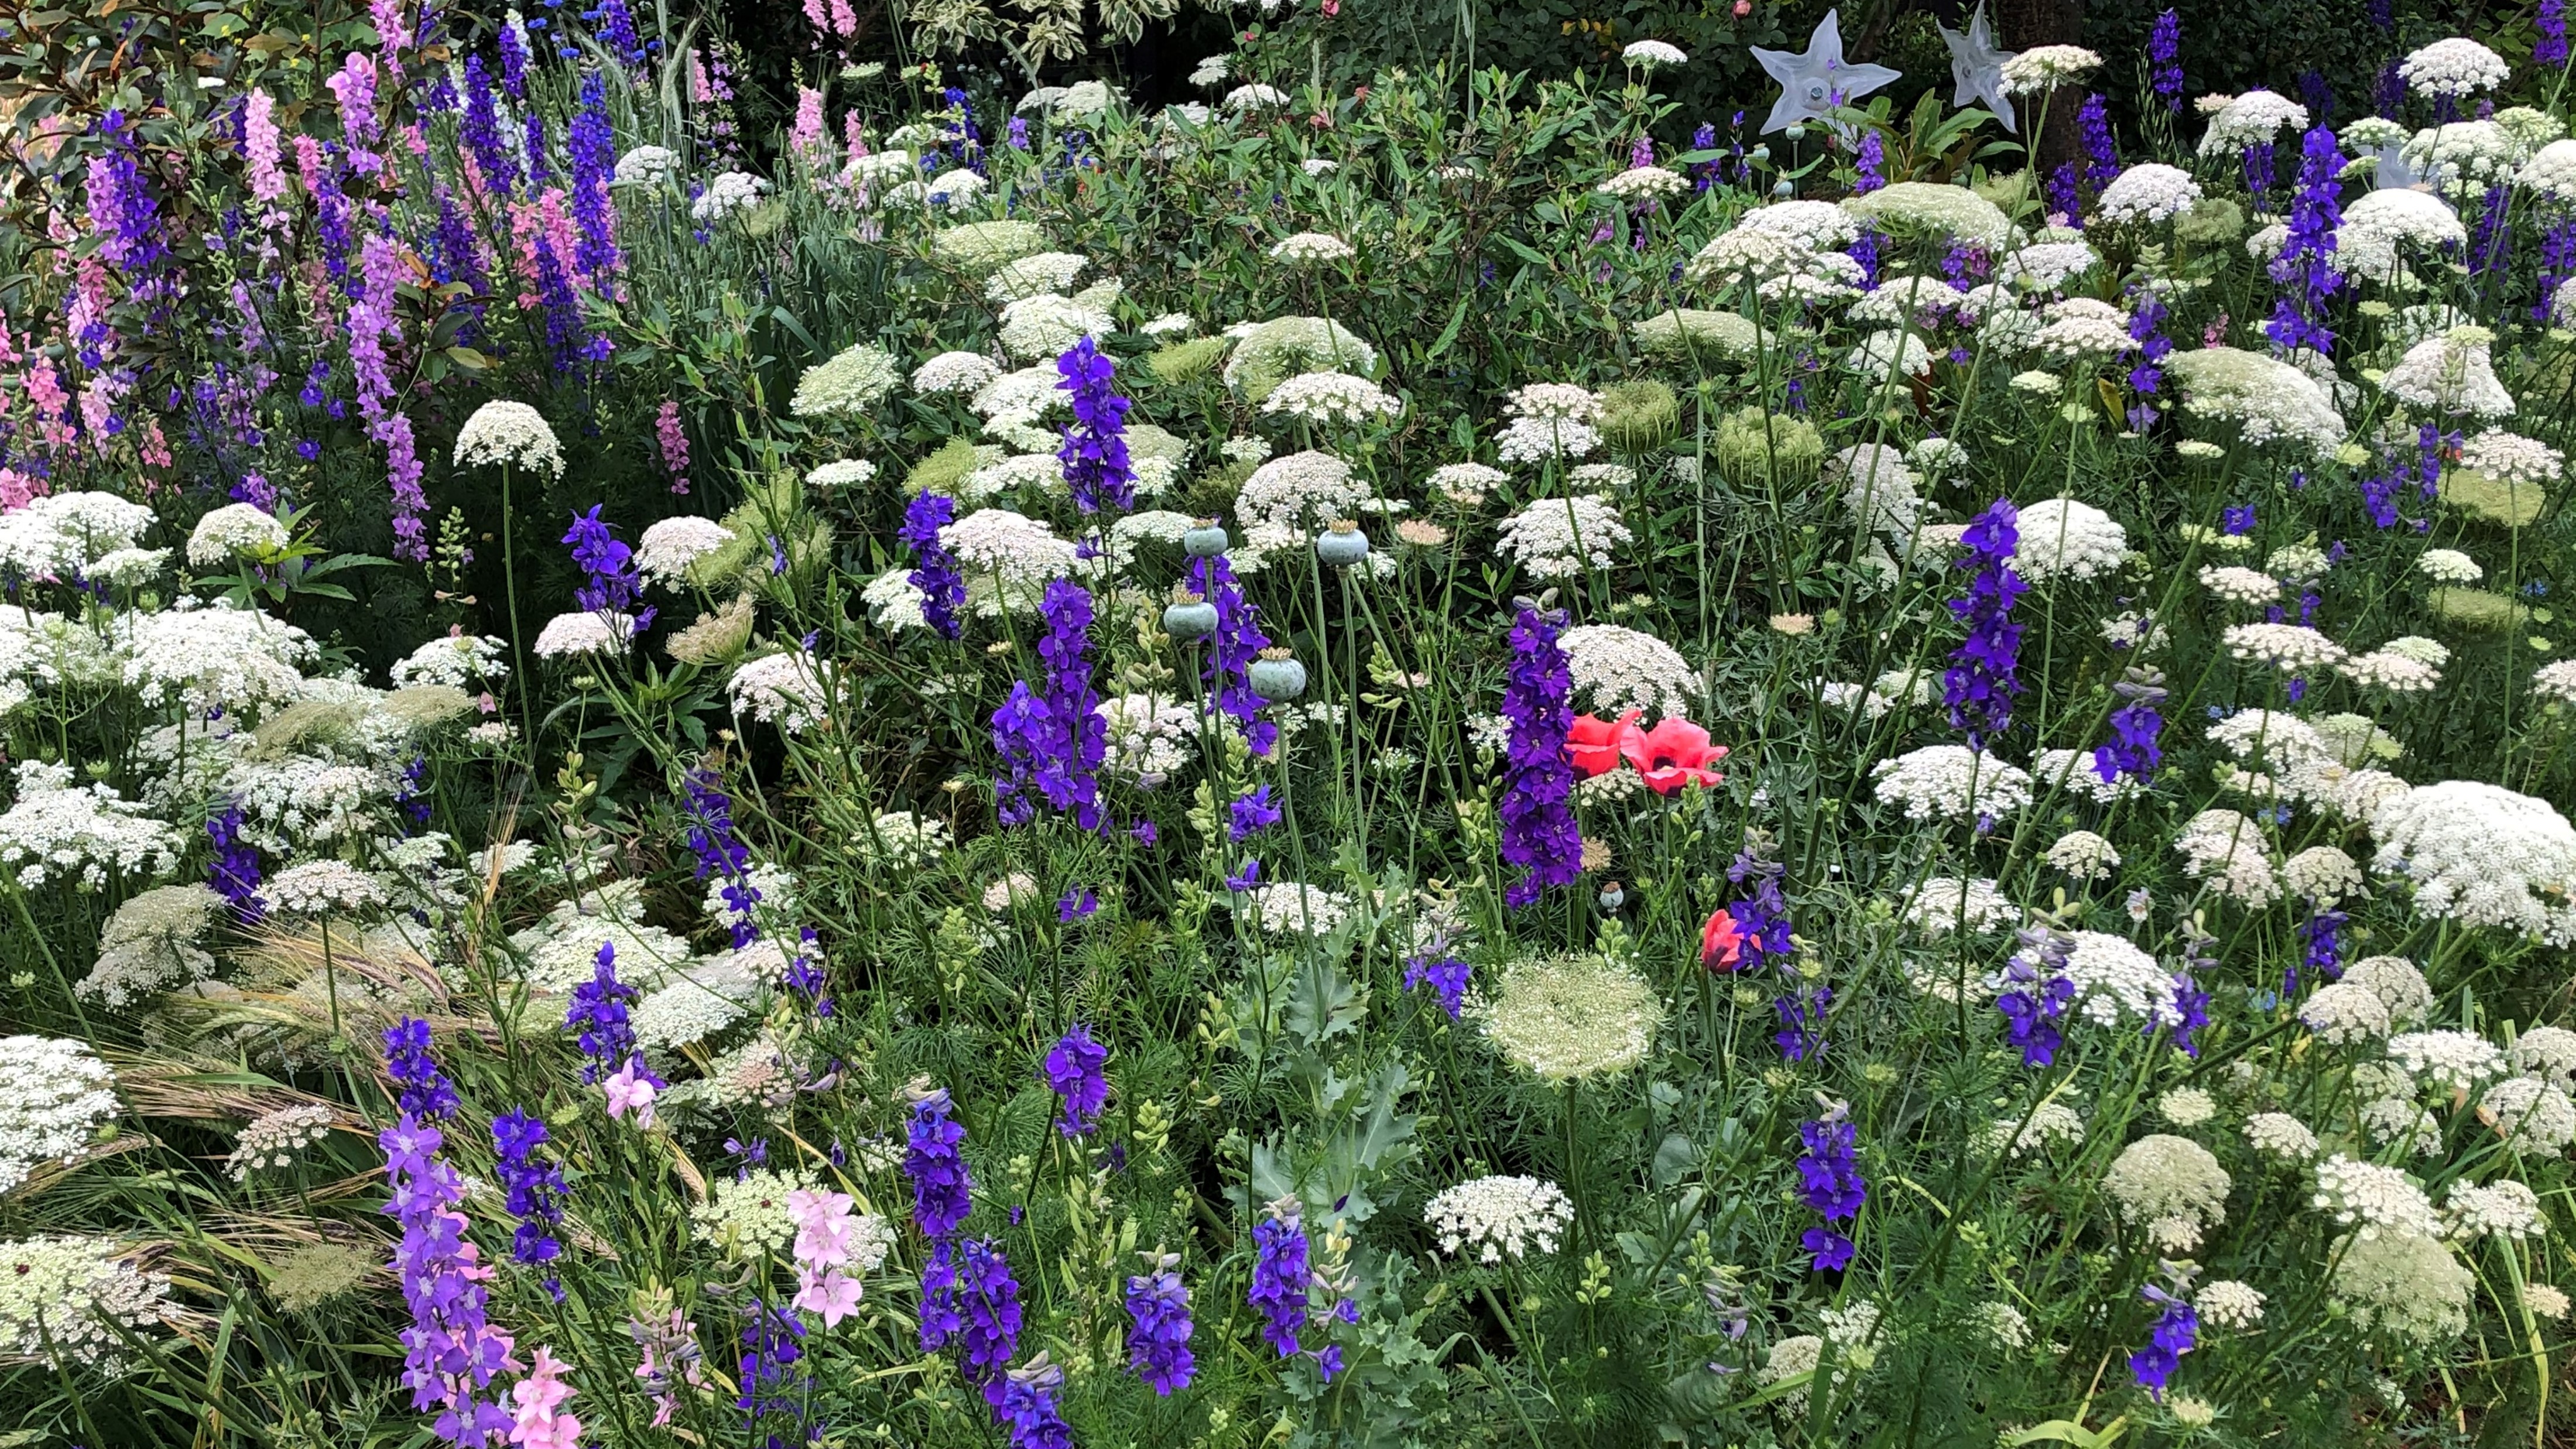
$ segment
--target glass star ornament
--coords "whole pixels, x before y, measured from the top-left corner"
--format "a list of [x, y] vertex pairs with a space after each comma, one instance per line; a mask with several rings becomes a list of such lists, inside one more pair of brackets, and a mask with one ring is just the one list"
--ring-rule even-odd
[[1833, 111], [1899, 79], [1902, 73], [1882, 66], [1846, 62], [1839, 30], [1838, 10], [1829, 10], [1817, 27], [1804, 54], [1752, 47], [1752, 52], [1764, 71], [1784, 89], [1768, 114], [1761, 133], [1768, 134], [1804, 122], [1830, 120]]
[[1971, 17], [1964, 35], [1936, 22], [1942, 39], [1949, 50], [1955, 86], [1953, 104], [1962, 108], [1974, 103], [1982, 104], [2010, 130], [2017, 125], [2012, 99], [2003, 87], [2002, 67], [2018, 53], [1999, 49], [1993, 43], [1982, 0]]

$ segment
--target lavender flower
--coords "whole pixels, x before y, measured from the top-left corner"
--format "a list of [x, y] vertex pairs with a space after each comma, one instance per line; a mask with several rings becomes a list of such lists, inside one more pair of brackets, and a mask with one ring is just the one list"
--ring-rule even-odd
[[2162, 100], [2169, 112], [2179, 113], [2183, 104], [2184, 73], [2178, 59], [2179, 45], [2179, 18], [2176, 9], [2167, 9], [2157, 16], [2149, 37], [2148, 54], [2151, 66], [2150, 81], [2152, 92]]
[[1884, 141], [1879, 131], [1873, 127], [1866, 131], [1855, 152], [1855, 178], [1852, 189], [1854, 194], [1868, 194], [1886, 186]]
[[948, 496], [925, 492], [911, 499], [897, 537], [912, 549], [918, 566], [907, 579], [922, 595], [922, 612], [925, 623], [943, 638], [954, 640], [962, 636], [959, 612], [965, 604], [965, 584], [955, 556], [941, 540], [940, 530], [955, 519], [955, 504]]
[[396, 1103], [403, 1116], [425, 1120], [442, 1120], [453, 1114], [460, 1103], [453, 1085], [430, 1056], [431, 1035], [425, 1020], [406, 1017], [384, 1031], [387, 1072], [400, 1089]]
[[2141, 1288], [2141, 1297], [2159, 1309], [2148, 1346], [2131, 1353], [2127, 1362], [2137, 1383], [2148, 1390], [2152, 1398], [2161, 1403], [2163, 1393], [2178, 1366], [2180, 1356], [2195, 1349], [2198, 1323], [2196, 1311], [2182, 1298], [2151, 1283]]
[[550, 1230], [560, 1225], [565, 1182], [559, 1167], [535, 1156], [535, 1149], [549, 1140], [545, 1124], [518, 1109], [494, 1118], [491, 1127], [497, 1154], [496, 1176], [505, 1194], [505, 1209], [520, 1221], [513, 1239], [513, 1258], [524, 1264], [543, 1264], [560, 1256], [562, 1245]]
[[[2197, 1058], [2198, 1050], [2194, 1037], [2197, 1031], [2208, 1024], [2209, 993], [2197, 985], [2198, 975], [2216, 972], [2216, 938], [2195, 934], [2186, 940], [2183, 950], [2184, 962], [2172, 978], [2174, 1021], [2170, 1029], [2174, 1046], [2188, 1057]], [[2147, 1029], [2150, 1034], [2156, 1029], [2151, 1020]]]
[[1046, 667], [1036, 691], [1024, 680], [1015, 682], [1009, 699], [992, 715], [992, 736], [1008, 772], [994, 787], [1000, 820], [1005, 826], [1026, 823], [1037, 813], [1032, 791], [1054, 809], [1070, 813], [1082, 830], [1097, 831], [1103, 827], [1097, 771], [1106, 756], [1107, 725], [1098, 713], [1086, 632], [1094, 616], [1090, 593], [1067, 579], [1050, 580], [1040, 608], [1049, 628], [1036, 647]]
[[1239, 843], [1281, 821], [1284, 811], [1270, 800], [1270, 786], [1265, 784], [1230, 802], [1229, 840]]
[[2166, 697], [2160, 672], [2132, 668], [2111, 690], [2123, 702], [2107, 718], [2113, 734], [2112, 742], [2096, 747], [2092, 755], [2095, 772], [2107, 785], [2128, 777], [2143, 783], [2151, 780], [2162, 759], [2158, 742], [2163, 722], [2158, 707]]
[[2074, 987], [2064, 973], [2074, 942], [2071, 936], [2050, 929], [2025, 929], [2017, 933], [2023, 949], [2010, 958], [2003, 973], [2005, 984], [1996, 996], [1997, 1009], [2005, 1018], [2009, 1042], [2021, 1051], [2025, 1067], [2036, 1068], [2052, 1065], [2063, 1036], [2058, 1022], [2074, 998]]
[[395, 1219], [401, 1233], [390, 1266], [397, 1272], [412, 1325], [401, 1336], [407, 1352], [401, 1382], [412, 1390], [413, 1412], [440, 1411], [431, 1427], [439, 1437], [455, 1445], [484, 1445], [512, 1430], [514, 1418], [497, 1399], [480, 1396], [511, 1363], [511, 1337], [489, 1324], [484, 1280], [490, 1272], [477, 1264], [477, 1248], [463, 1237], [469, 1219], [456, 1209], [465, 1194], [463, 1178], [437, 1155], [443, 1145], [442, 1133], [409, 1113], [379, 1134], [390, 1190], [383, 1212]]
[[[2129, 335], [2137, 345], [2138, 359], [2127, 376], [2130, 389], [2146, 398], [2159, 394], [2163, 378], [2160, 362], [2172, 352], [2172, 342], [2160, 329], [2170, 310], [2150, 291], [2140, 287], [2131, 292], [2132, 312]], [[2132, 425], [2141, 431], [2151, 426], [2161, 411], [2143, 400], [2131, 414]]]
[[2011, 565], [2018, 540], [2017, 511], [2009, 501], [2000, 498], [1966, 527], [1961, 542], [1966, 555], [1960, 566], [1974, 570], [1965, 596], [1949, 601], [1951, 611], [1970, 626], [1967, 639], [1949, 656], [1954, 664], [1944, 673], [1944, 690], [1951, 724], [1965, 731], [1971, 748], [1980, 751], [2011, 724], [2012, 697], [2021, 691], [2016, 666], [2021, 629], [2009, 620], [2015, 601], [2028, 589]]
[[1807, 1229], [1800, 1240], [1812, 1255], [1815, 1269], [1822, 1271], [1843, 1269], [1851, 1262], [1857, 1245], [1831, 1225], [1854, 1219], [1867, 1200], [1866, 1185], [1858, 1170], [1856, 1156], [1856, 1126], [1847, 1119], [1847, 1104], [1836, 1102], [1828, 1105], [1818, 1118], [1801, 1124], [1800, 1135], [1804, 1151], [1796, 1163], [1802, 1180], [1801, 1196], [1807, 1206], [1824, 1217], [1824, 1225]]
[[1409, 992], [1426, 983], [1432, 987], [1442, 1008], [1453, 1022], [1460, 1017], [1465, 992], [1471, 980], [1471, 967], [1468, 963], [1444, 951], [1435, 954], [1427, 953], [1408, 958], [1402, 985]]
[[1581, 837], [1568, 801], [1575, 780], [1563, 748], [1572, 723], [1570, 664], [1557, 639], [1564, 617], [1523, 605], [1510, 637], [1513, 656], [1501, 712], [1511, 725], [1501, 807], [1500, 858], [1528, 872], [1507, 890], [1506, 903], [1516, 908], [1533, 904], [1547, 888], [1571, 884], [1580, 874]]
[[1058, 1126], [1061, 1134], [1067, 1138], [1085, 1136], [1094, 1129], [1095, 1120], [1105, 1102], [1108, 1087], [1104, 1066], [1109, 1054], [1107, 1048], [1095, 1041], [1087, 1027], [1077, 1022], [1052, 1046], [1044, 1060], [1044, 1075], [1051, 1089], [1064, 1101]]
[[938, 1350], [954, 1340], [964, 1351], [963, 1372], [968, 1382], [983, 1387], [988, 1404], [998, 1409], [1004, 1396], [1000, 1372], [1015, 1355], [1022, 1321], [1019, 1287], [997, 1241], [986, 1239], [940, 1244], [924, 1274], [919, 1338], [924, 1352]]
[[459, 132], [488, 192], [505, 200], [519, 189], [520, 172], [518, 158], [502, 137], [499, 108], [481, 56], [468, 56], [464, 68], [466, 88]]
[[2568, 45], [2564, 0], [2539, 0], [2535, 18], [2536, 34], [2533, 49], [2533, 59], [2537, 64], [2565, 68], [2570, 58], [2570, 49]]
[[945, 1090], [916, 1091], [908, 1124], [905, 1169], [914, 1186], [914, 1220], [924, 1235], [936, 1241], [952, 1237], [971, 1210], [971, 1179], [961, 1152], [965, 1129], [951, 1117], [953, 1102]]
[[1226, 559], [1222, 555], [1193, 559], [1188, 572], [1192, 591], [1217, 607], [1219, 619], [1202, 672], [1220, 711], [1237, 721], [1253, 755], [1267, 757], [1278, 738], [1275, 724], [1260, 717], [1261, 700], [1248, 683], [1248, 668], [1271, 643], [1258, 626], [1258, 610], [1244, 596]]
[[1058, 358], [1059, 389], [1068, 393], [1075, 420], [1064, 426], [1058, 456], [1077, 508], [1086, 515], [1106, 508], [1123, 513], [1133, 507], [1135, 477], [1124, 436], [1124, 418], [1132, 403], [1113, 389], [1114, 363], [1099, 351], [1092, 338], [1085, 336]]
[[1188, 1387], [1194, 1375], [1195, 1358], [1189, 1345], [1193, 1334], [1189, 1292], [1177, 1271], [1177, 1256], [1160, 1256], [1152, 1273], [1128, 1277], [1124, 1301], [1132, 1323], [1127, 1339], [1131, 1367], [1161, 1398]]
[[1263, 1338], [1283, 1359], [1301, 1351], [1297, 1335], [1307, 1322], [1310, 1280], [1309, 1241], [1298, 1219], [1298, 1206], [1293, 1199], [1271, 1204], [1270, 1215], [1254, 1227], [1256, 1258], [1247, 1302], [1264, 1316]]

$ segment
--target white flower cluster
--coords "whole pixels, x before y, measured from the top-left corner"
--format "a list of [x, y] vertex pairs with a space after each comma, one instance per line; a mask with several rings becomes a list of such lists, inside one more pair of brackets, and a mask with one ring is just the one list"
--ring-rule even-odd
[[2413, 344], [2380, 384], [2391, 396], [2422, 407], [2485, 418], [2509, 416], [2515, 411], [2515, 402], [2496, 375], [2491, 358], [2492, 333], [2483, 327], [2465, 325]]
[[182, 981], [201, 980], [213, 974], [215, 961], [199, 944], [226, 900], [205, 884], [191, 882], [143, 891], [120, 905], [102, 928], [98, 958], [88, 975], [74, 986], [81, 995], [121, 1009]]
[[2071, 498], [2059, 497], [2020, 508], [2017, 524], [2018, 538], [2013, 563], [2015, 573], [2037, 584], [2061, 577], [2087, 582], [2117, 569], [2128, 554], [2125, 529], [2099, 509]]
[[2125, 1223], [2143, 1229], [2158, 1253], [2185, 1255], [2197, 1248], [2205, 1232], [2223, 1223], [2231, 1178], [2207, 1149], [2189, 1139], [2167, 1134], [2150, 1134], [2129, 1144], [2112, 1162], [2102, 1184]]
[[1107, 748], [1101, 769], [1111, 777], [1148, 789], [1156, 788], [1185, 769], [1198, 753], [1198, 716], [1190, 706], [1166, 696], [1132, 692], [1104, 699], [1096, 710], [1107, 727]]
[[903, 810], [890, 810], [874, 814], [867, 828], [856, 835], [853, 846], [872, 863], [900, 871], [917, 871], [933, 865], [945, 854], [952, 840], [948, 824], [934, 817]]
[[1922, 747], [1903, 755], [1879, 761], [1872, 768], [1876, 798], [1900, 806], [1909, 820], [1950, 822], [1978, 818], [2000, 820], [2030, 803], [2033, 783], [2028, 773], [1993, 756], [1958, 745], [1939, 744]]
[[2227, 347], [2206, 347], [2170, 354], [2165, 366], [2183, 391], [2185, 413], [2205, 420], [2236, 423], [2246, 441], [2254, 444], [2299, 443], [2323, 457], [2339, 449], [2345, 438], [2345, 423], [2322, 388], [2297, 366], [2265, 355]]
[[1283, 415], [1312, 422], [1361, 422], [1400, 415], [1403, 405], [1373, 381], [1337, 371], [1317, 371], [1300, 374], [1280, 382], [1261, 403], [1264, 414]]
[[2124, 938], [2104, 932], [2078, 931], [2070, 933], [2074, 944], [2060, 973], [2073, 988], [2072, 1005], [2083, 1018], [2103, 1026], [2166, 1027], [2180, 1023], [2173, 976], [2149, 953]]
[[634, 549], [632, 564], [644, 577], [673, 587], [684, 583], [689, 566], [733, 541], [736, 535], [714, 519], [691, 515], [682, 515], [660, 520], [646, 528]]
[[1687, 716], [1691, 703], [1701, 692], [1701, 679], [1677, 650], [1648, 634], [1616, 625], [1579, 625], [1564, 630], [1557, 641], [1566, 654], [1577, 701], [1589, 699], [1592, 710], [1607, 717], [1634, 708], [1654, 718]]
[[1441, 1191], [1426, 1203], [1423, 1215], [1437, 1237], [1443, 1252], [1453, 1255], [1469, 1249], [1484, 1264], [1523, 1260], [1532, 1252], [1552, 1254], [1573, 1217], [1571, 1202], [1557, 1185], [1527, 1176], [1494, 1175], [1470, 1180]]
[[204, 606], [185, 598], [167, 609], [121, 613], [110, 624], [110, 643], [121, 660], [122, 678], [148, 704], [161, 705], [176, 699], [202, 711], [250, 714], [263, 706], [293, 698], [303, 683], [302, 667], [318, 657], [318, 649], [304, 631], [255, 611], [219, 602]]
[[291, 1167], [303, 1149], [323, 1139], [333, 1126], [334, 1116], [330, 1106], [317, 1102], [293, 1105], [263, 1114], [245, 1126], [226, 1162], [226, 1169], [236, 1182], [246, 1182], [254, 1172]]
[[2255, 146], [2271, 144], [2285, 129], [2294, 133], [2306, 130], [2310, 122], [2307, 108], [2268, 90], [2256, 89], [2234, 97], [2211, 117], [2206, 131], [2197, 148], [2201, 156], [2235, 156]]
[[560, 479], [566, 465], [556, 434], [540, 413], [528, 404], [497, 398], [480, 406], [458, 432], [452, 459], [458, 467], [496, 465], [525, 467]]
[[740, 171], [726, 171], [713, 176], [691, 206], [692, 219], [702, 225], [719, 221], [759, 204], [771, 192], [771, 184], [766, 178]]
[[2510, 66], [2495, 51], [2473, 40], [2457, 37], [2439, 40], [2410, 53], [2398, 66], [2398, 74], [2410, 90], [2433, 96], [2455, 98], [2501, 86], [2510, 76]]
[[218, 567], [231, 561], [238, 554], [258, 555], [283, 549], [290, 540], [286, 528], [272, 513], [247, 503], [232, 503], [205, 513], [192, 530], [185, 551], [190, 564], [199, 567]]
[[102, 1238], [64, 1235], [0, 1243], [0, 1353], [34, 1359], [51, 1358], [59, 1364], [112, 1365], [122, 1357], [126, 1335], [168, 1319], [169, 1276], [144, 1270], [126, 1245]]
[[2412, 1176], [2397, 1168], [2379, 1165], [2337, 1153], [2317, 1164], [2311, 1206], [2331, 1216], [2338, 1224], [2353, 1228], [2356, 1238], [2366, 1241], [2386, 1234], [2441, 1237], [2444, 1226], [2430, 1198]]
[[80, 1041], [31, 1035], [0, 1037], [0, 1196], [16, 1190], [41, 1166], [76, 1163], [95, 1138], [98, 1127], [118, 1113], [113, 1073]]
[[833, 666], [798, 649], [763, 655], [738, 666], [725, 686], [736, 718], [747, 714], [761, 723], [774, 723], [789, 734], [798, 733], [827, 718], [835, 686]]
[[509, 671], [506, 642], [494, 637], [465, 635], [460, 632], [431, 639], [394, 664], [389, 671], [390, 682], [397, 688], [437, 685], [461, 689], [478, 682], [493, 683], [505, 677]]
[[17, 764], [18, 798], [0, 818], [0, 866], [13, 867], [20, 887], [34, 889], [58, 875], [70, 876], [84, 890], [98, 890], [110, 881], [138, 874], [165, 875], [177, 868], [181, 833], [171, 824], [148, 815], [103, 783], [77, 789], [70, 767], [24, 759]]
[[2371, 832], [2379, 848], [2374, 868], [2403, 874], [2415, 883], [2415, 907], [2425, 915], [2475, 926], [2495, 926], [2565, 945], [2576, 938], [2576, 829], [2548, 802], [2479, 781], [2446, 781], [2412, 790], [2384, 801], [2370, 817]]
[[790, 412], [799, 417], [858, 416], [895, 391], [904, 379], [898, 363], [886, 349], [867, 342], [851, 346], [823, 363], [809, 367], [801, 374], [790, 403]]
[[1547, 580], [1577, 577], [1589, 569], [1607, 569], [1613, 560], [1613, 551], [1634, 541], [1613, 503], [1594, 496], [1539, 500], [1497, 526], [1497, 552], [1519, 563], [1533, 578]]
[[2200, 187], [2187, 172], [2161, 163], [2142, 163], [2128, 167], [2104, 186], [2096, 201], [2100, 218], [2117, 223], [2156, 223], [2171, 220], [2194, 206], [2201, 198]]

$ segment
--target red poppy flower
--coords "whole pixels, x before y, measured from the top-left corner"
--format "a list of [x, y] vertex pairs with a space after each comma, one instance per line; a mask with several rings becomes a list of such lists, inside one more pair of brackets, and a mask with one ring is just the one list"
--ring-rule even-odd
[[1708, 918], [1703, 927], [1701, 960], [1708, 969], [1732, 968], [1740, 964], [1741, 949], [1747, 942], [1730, 913], [1720, 908]]
[[1650, 732], [1634, 732], [1622, 744], [1622, 753], [1658, 794], [1670, 795], [1687, 786], [1711, 786], [1723, 782], [1723, 775], [1712, 768], [1728, 754], [1727, 746], [1712, 745], [1708, 731], [1684, 719], [1666, 718]]
[[1633, 743], [1646, 737], [1634, 724], [1641, 712], [1631, 709], [1612, 722], [1588, 714], [1576, 716], [1569, 727], [1564, 754], [1580, 775], [1586, 778], [1599, 776], [1617, 768], [1623, 755], [1628, 753]]

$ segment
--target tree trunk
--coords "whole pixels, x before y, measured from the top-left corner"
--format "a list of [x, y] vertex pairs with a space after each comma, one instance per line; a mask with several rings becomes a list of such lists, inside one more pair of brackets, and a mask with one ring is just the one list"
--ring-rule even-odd
[[[2083, 38], [2085, 0], [1991, 0], [1990, 12], [1998, 46], [2015, 52], [2045, 45], [2081, 45]], [[2077, 121], [2081, 92], [2068, 87], [2049, 101], [2044, 133], [2037, 138], [2037, 161], [2043, 175], [2063, 163], [2081, 158], [2081, 144]], [[2035, 111], [2039, 97], [2017, 102], [2017, 107]], [[2025, 127], [2037, 117], [2025, 114]]]

